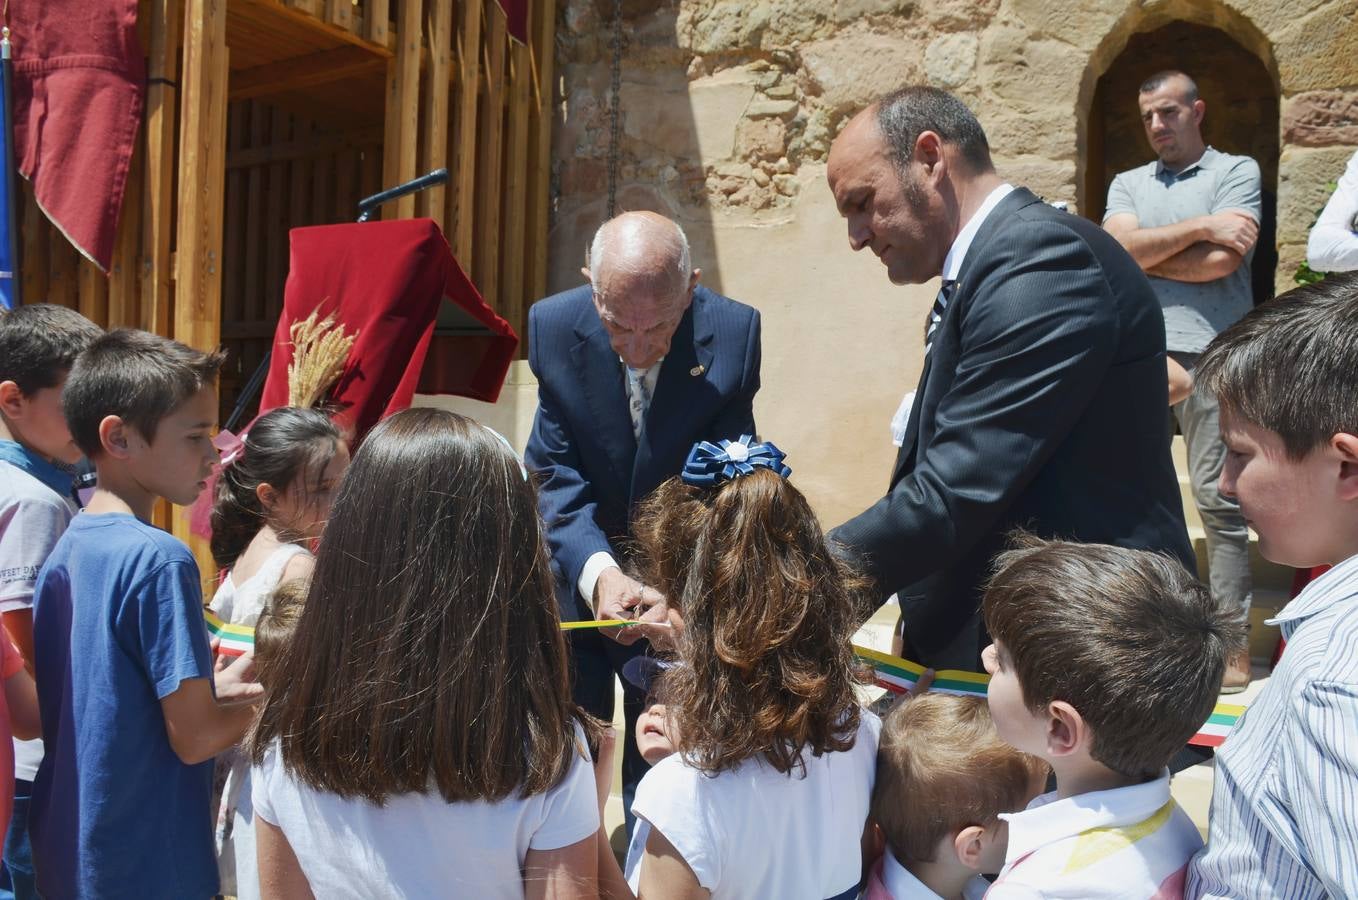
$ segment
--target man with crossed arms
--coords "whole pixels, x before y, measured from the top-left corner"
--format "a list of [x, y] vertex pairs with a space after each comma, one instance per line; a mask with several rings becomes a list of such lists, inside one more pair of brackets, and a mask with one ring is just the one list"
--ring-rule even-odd
[[[1104, 225], [1148, 275], [1163, 310], [1170, 371], [1174, 375], [1176, 364], [1191, 375], [1195, 362], [1210, 340], [1253, 308], [1249, 261], [1260, 230], [1260, 170], [1254, 159], [1222, 153], [1205, 145], [1200, 130], [1206, 108], [1191, 77], [1171, 70], [1152, 76], [1141, 85], [1138, 99], [1145, 131], [1158, 159], [1117, 176], [1110, 187]], [[1235, 501], [1222, 496], [1217, 487], [1226, 453], [1219, 434], [1217, 402], [1211, 395], [1195, 391], [1170, 407], [1185, 440], [1193, 494], [1206, 534], [1211, 588], [1216, 598], [1236, 604], [1248, 615], [1252, 589], [1246, 524]], [[1250, 682], [1248, 650], [1229, 659], [1222, 692], [1241, 692]]]

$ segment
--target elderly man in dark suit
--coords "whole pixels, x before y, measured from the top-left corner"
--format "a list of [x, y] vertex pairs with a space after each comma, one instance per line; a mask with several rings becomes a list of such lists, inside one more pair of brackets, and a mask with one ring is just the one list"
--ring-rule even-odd
[[1093, 223], [1050, 207], [1024, 188], [1007, 185], [994, 171], [982, 126], [959, 100], [936, 88], [910, 87], [894, 92], [853, 118], [833, 144], [826, 174], [854, 250], [869, 249], [882, 261], [893, 284], [921, 283], [941, 275], [941, 288], [925, 325], [925, 363], [887, 495], [833, 532], [831, 536], [860, 558], [883, 596], [900, 593], [906, 653], [931, 666], [978, 670], [987, 638], [977, 615], [982, 586], [1011, 529], [1025, 528], [1040, 535], [1168, 552], [1193, 567], [1177, 481], [1164, 435], [1167, 424], [1165, 332], [1156, 297], [1142, 271], [1118, 243]]
[[[630, 519], [635, 506], [664, 480], [679, 473], [693, 443], [754, 434], [753, 400], [760, 383], [760, 320], [757, 311], [699, 286], [700, 271], [691, 267], [688, 241], [677, 224], [652, 212], [625, 213], [602, 225], [592, 241], [586, 285], [540, 301], [531, 308], [529, 320], [529, 364], [539, 382], [539, 406], [524, 458], [541, 479], [539, 506], [546, 524], [562, 620], [640, 619], [662, 598], [628, 574]], [[610, 721], [614, 704], [614, 676], [628, 659], [644, 651], [648, 625], [606, 631], [577, 631], [571, 635], [575, 700], [592, 713]], [[630, 831], [632, 790], [647, 767], [635, 747], [634, 727], [644, 696], [624, 679], [624, 797]]]

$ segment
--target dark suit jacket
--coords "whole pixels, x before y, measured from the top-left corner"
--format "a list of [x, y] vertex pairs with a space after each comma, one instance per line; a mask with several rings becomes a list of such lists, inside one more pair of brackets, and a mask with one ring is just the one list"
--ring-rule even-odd
[[860, 555], [882, 595], [904, 590], [903, 616], [911, 644], [924, 656], [944, 646], [976, 617], [983, 583], [1008, 531], [1020, 526], [1041, 535], [1170, 552], [1192, 569], [1194, 565], [1169, 447], [1164, 323], [1159, 305], [1146, 276], [1117, 242], [1088, 220], [1054, 209], [1021, 187], [1008, 195], [982, 224], [964, 259], [957, 286], [929, 352], [887, 496], [833, 532], [832, 537]]
[[545, 521], [564, 619], [591, 618], [591, 611], [582, 603], [575, 585], [587, 559], [596, 552], [610, 552], [620, 561], [626, 560], [633, 508], [664, 480], [679, 473], [692, 445], [699, 440], [733, 439], [755, 430], [752, 404], [760, 382], [760, 320], [758, 311], [699, 286], [678, 327], [661, 368], [640, 441], [634, 438], [621, 365], [594, 307], [588, 284], [543, 300], [531, 307], [529, 318], [529, 364], [539, 383], [539, 407], [525, 453], [526, 464], [540, 476], [539, 506]]

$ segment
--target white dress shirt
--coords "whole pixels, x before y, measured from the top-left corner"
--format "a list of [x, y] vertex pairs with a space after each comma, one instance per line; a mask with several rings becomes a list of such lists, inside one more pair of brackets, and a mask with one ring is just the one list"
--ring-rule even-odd
[[1171, 798], [1168, 769], [1153, 781], [1110, 790], [1091, 792], [1060, 800], [1054, 791], [1034, 799], [1024, 811], [999, 816], [1010, 824], [1005, 867], [987, 895], [990, 900], [1012, 900], [1016, 898], [1067, 898], [1137, 900], [1180, 896], [1190, 857], [1203, 845], [1200, 834], [1190, 818]]
[[[595, 586], [599, 577], [603, 571], [611, 567], [619, 567], [614, 557], [608, 552], [601, 551], [593, 554], [586, 560], [577, 582], [577, 589], [588, 606], [593, 608]], [[653, 398], [663, 360], [663, 358], [641, 373], [640, 379], [644, 387], [644, 397]], [[630, 408], [635, 399], [631, 380], [624, 371], [623, 383]], [[647, 410], [643, 408], [642, 417], [646, 415]]]
[[1279, 624], [1287, 646], [1265, 689], [1248, 707], [1216, 754], [1210, 821], [1211, 842], [1191, 863], [1186, 896], [1216, 898], [1285, 898], [1358, 897], [1358, 653], [1358, 559], [1355, 555], [1308, 584], [1269, 624]]
[[1312, 269], [1321, 272], [1341, 272], [1358, 270], [1358, 182], [1358, 151], [1350, 159], [1334, 193], [1328, 201], [1308, 238], [1308, 263]]
[[[893, 900], [939, 900], [939, 895], [934, 892], [896, 860], [893, 854], [889, 851], [883, 854], [882, 879], [883, 885]], [[964, 900], [981, 900], [991, 885], [983, 878], [977, 875], [965, 885], [962, 894]]]

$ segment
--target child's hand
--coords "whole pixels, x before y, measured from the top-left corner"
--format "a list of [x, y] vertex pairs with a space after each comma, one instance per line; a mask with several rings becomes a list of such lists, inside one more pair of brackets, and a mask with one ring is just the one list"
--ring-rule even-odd
[[230, 662], [226, 656], [219, 656], [214, 676], [215, 695], [220, 703], [233, 703], [254, 701], [263, 695], [263, 687], [255, 681], [253, 652], [248, 652]]
[[604, 815], [605, 806], [610, 793], [613, 774], [613, 765], [617, 740], [617, 731], [614, 726], [610, 725], [600, 733], [598, 753], [593, 765], [596, 782], [597, 792], [597, 798], [601, 821]]

